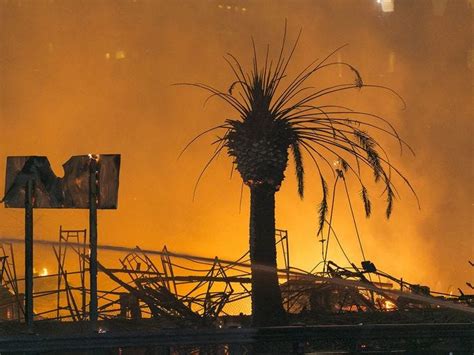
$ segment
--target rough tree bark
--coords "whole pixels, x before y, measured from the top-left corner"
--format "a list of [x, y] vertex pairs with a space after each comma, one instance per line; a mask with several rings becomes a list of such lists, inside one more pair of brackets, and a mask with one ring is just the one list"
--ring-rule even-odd
[[256, 185], [251, 187], [250, 226], [250, 252], [252, 279], [252, 325], [257, 327], [266, 326], [284, 325], [287, 321], [285, 312], [282, 305], [281, 292], [279, 286], [276, 265], [275, 224], [275, 188], [267, 184]]

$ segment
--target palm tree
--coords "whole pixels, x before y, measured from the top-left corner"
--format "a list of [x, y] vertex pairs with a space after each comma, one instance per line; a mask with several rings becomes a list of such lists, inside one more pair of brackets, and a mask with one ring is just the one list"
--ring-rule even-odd
[[[253, 40], [253, 65], [250, 72], [245, 72], [238, 60], [230, 53], [225, 58], [236, 79], [225, 92], [203, 83], [182, 83], [177, 85], [190, 85], [206, 90], [212, 94], [207, 98], [218, 97], [231, 106], [239, 115], [239, 119], [228, 119], [222, 124], [202, 132], [187, 144], [183, 152], [197, 139], [212, 131], [223, 130], [223, 134], [215, 141], [216, 149], [199, 176], [196, 186], [207, 168], [222, 150], [226, 149], [243, 181], [250, 188], [250, 252], [252, 279], [252, 313], [254, 326], [263, 326], [286, 324], [286, 315], [283, 308], [276, 267], [275, 228], [275, 195], [283, 182], [290, 151], [295, 165], [299, 196], [304, 197], [304, 174], [303, 153], [315, 164], [321, 181], [322, 200], [319, 206], [318, 234], [322, 232], [328, 211], [328, 187], [326, 180], [327, 169], [323, 169], [322, 164], [327, 164], [334, 175], [330, 159], [338, 159], [341, 169], [337, 172], [352, 174], [360, 185], [362, 199], [366, 215], [371, 214], [371, 203], [362, 176], [364, 167], [372, 171], [376, 182], [383, 182], [387, 204], [386, 213], [387, 217], [391, 215], [396, 190], [392, 183], [393, 172], [402, 178], [413, 191], [408, 181], [390, 162], [384, 151], [367, 130], [376, 130], [395, 138], [401, 146], [405, 145], [394, 128], [383, 118], [377, 115], [353, 110], [343, 106], [320, 104], [321, 99], [333, 93], [364, 88], [379, 88], [391, 91], [399, 97], [393, 90], [382, 86], [364, 84], [358, 71], [349, 63], [334, 62], [330, 59], [342, 46], [322, 60], [312, 62], [282, 88], [282, 82], [286, 77], [286, 72], [297, 46], [301, 32], [291, 48], [286, 49], [286, 26], [279, 54], [275, 61], [270, 59], [268, 45], [263, 63], [259, 65]], [[338, 65], [346, 67], [354, 76], [354, 82], [338, 84], [320, 89], [304, 85], [321, 70]]]

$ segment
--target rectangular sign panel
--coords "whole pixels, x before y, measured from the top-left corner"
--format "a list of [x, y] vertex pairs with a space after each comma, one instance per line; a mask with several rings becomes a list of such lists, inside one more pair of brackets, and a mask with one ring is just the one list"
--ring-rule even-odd
[[89, 208], [89, 182], [91, 161], [95, 159], [97, 167], [98, 199], [98, 209], [117, 209], [120, 161], [120, 154], [106, 154], [97, 156], [85, 155], [73, 156], [63, 165], [64, 177], [56, 177], [46, 156], [25, 156], [7, 157], [5, 193], [4, 199], [5, 207], [10, 208], [24, 208], [26, 184], [29, 179], [34, 179], [34, 208], [61, 208], [84, 209]]

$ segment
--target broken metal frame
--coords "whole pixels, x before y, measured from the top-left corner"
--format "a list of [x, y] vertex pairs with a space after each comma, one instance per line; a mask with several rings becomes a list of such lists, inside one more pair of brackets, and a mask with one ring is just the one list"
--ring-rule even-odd
[[[81, 295], [81, 301], [80, 314], [76, 314], [72, 317], [78, 316], [79, 319], [84, 320], [87, 318], [87, 312], [85, 274], [86, 269], [85, 260], [80, 255], [85, 255], [86, 249], [87, 229], [75, 230], [65, 230], [60, 225], [59, 236], [59, 245], [55, 254], [57, 262], [57, 280], [56, 317], [60, 318], [60, 310], [66, 308], [61, 304], [62, 298], [61, 296], [64, 291], [68, 303], [67, 308], [72, 316], [71, 303], [76, 303], [70, 286], [68, 282], [66, 267], [65, 263], [69, 244], [73, 243], [77, 251], [76, 253], [78, 257], [78, 267], [79, 271], [80, 285], [76, 290], [79, 290]], [[63, 279], [65, 284], [65, 288], [61, 290]]]
[[[165, 246], [156, 258], [138, 247], [119, 259], [121, 268], [108, 268], [98, 262], [98, 271], [118, 285], [108, 290], [98, 290], [98, 319], [152, 317], [174, 322], [175, 321], [201, 325], [219, 322], [220, 317], [236, 313], [229, 309], [250, 296], [250, 269], [247, 252], [235, 262], [222, 260], [218, 258], [210, 259], [172, 253]], [[368, 262], [359, 268], [353, 264], [349, 267], [341, 267], [328, 260], [328, 272], [314, 274], [293, 268], [289, 264], [289, 255], [283, 256], [284, 268], [279, 270], [279, 275], [285, 307], [289, 313], [298, 313], [306, 310], [310, 297], [323, 299], [330, 296], [331, 310], [337, 312], [375, 312], [409, 308], [432, 307], [428, 304], [392, 296], [394, 288], [412, 294], [431, 294], [429, 289], [393, 277], [377, 269]], [[90, 259], [86, 246], [86, 230], [67, 230], [60, 227], [58, 246], [53, 248], [58, 266], [56, 274], [36, 277], [53, 277], [56, 281], [56, 289], [35, 292], [34, 298], [56, 296], [56, 308], [35, 314], [36, 319], [49, 319], [79, 321], [88, 319], [86, 295], [90, 291], [84, 282]], [[17, 280], [14, 268], [13, 249], [10, 245], [11, 255], [7, 255], [2, 244], [0, 248], [4, 277], [3, 284], [8, 286], [19, 301], [23, 298], [18, 292]], [[288, 252], [288, 234], [284, 231], [277, 231], [276, 243], [281, 245], [284, 254]], [[75, 259], [73, 270], [67, 270]], [[336, 280], [346, 281], [341, 286]], [[395, 306], [387, 308], [387, 302]], [[370, 281], [377, 278], [378, 282]]]
[[[308, 273], [306, 277], [302, 274], [294, 277], [289, 282], [282, 285], [282, 292], [284, 301], [287, 306], [287, 312], [294, 313], [325, 310], [338, 313], [353, 312], [381, 312], [414, 309], [431, 309], [443, 306], [437, 300], [451, 301], [453, 303], [474, 306], [474, 295], [454, 296], [449, 294], [431, 291], [428, 287], [410, 283], [392, 276], [375, 268], [373, 264], [367, 261], [362, 262], [363, 267], [359, 268], [354, 264], [350, 267], [341, 267], [329, 260], [325, 271], [313, 274]], [[378, 281], [371, 281], [378, 278]]]
[[18, 283], [18, 279], [16, 273], [15, 259], [14, 257], [13, 246], [10, 242], [8, 245], [8, 253], [5, 248], [5, 244], [3, 242], [0, 246], [0, 256], [2, 260], [2, 266], [1, 274], [0, 285], [8, 290], [11, 290], [13, 298], [16, 300], [12, 302], [12, 301], [3, 304], [3, 306], [12, 306], [12, 319], [20, 319], [24, 318], [24, 310], [23, 295], [20, 295]]

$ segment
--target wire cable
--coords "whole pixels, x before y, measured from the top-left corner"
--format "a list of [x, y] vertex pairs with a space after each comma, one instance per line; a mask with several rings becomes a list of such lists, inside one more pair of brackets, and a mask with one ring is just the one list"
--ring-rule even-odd
[[328, 250], [329, 244], [330, 232], [332, 228], [332, 220], [333, 216], [335, 199], [336, 195], [336, 191], [337, 183], [339, 178], [339, 174], [336, 178], [333, 188], [333, 194], [331, 204], [331, 211], [330, 218], [328, 224], [328, 231], [326, 245], [325, 251], [323, 259], [324, 263], [323, 270], [324, 273], [326, 271]]
[[365, 256], [365, 255], [361, 241], [354, 213], [349, 194], [346, 181], [344, 177], [345, 176], [342, 176], [342, 180], [343, 180], [347, 197], [351, 213], [354, 224], [355, 229], [358, 241], [363, 259], [364, 261], [367, 260]]

